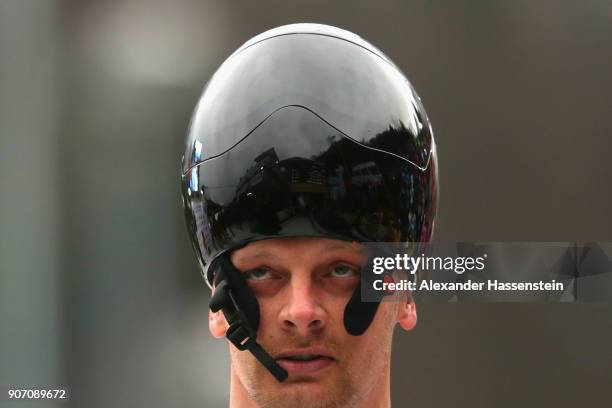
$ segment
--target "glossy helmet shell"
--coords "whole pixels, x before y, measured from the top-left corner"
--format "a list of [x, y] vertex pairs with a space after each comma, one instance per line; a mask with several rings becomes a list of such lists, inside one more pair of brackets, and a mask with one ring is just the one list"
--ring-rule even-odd
[[207, 83], [191, 119], [182, 164], [182, 198], [190, 238], [208, 285], [213, 284], [211, 262], [221, 254], [255, 240], [277, 237], [303, 236], [324, 237], [363, 242], [428, 242], [432, 239], [437, 205], [438, 179], [436, 149], [429, 120], [420, 99], [405, 76], [381, 51], [354, 34], [331, 26], [312, 24], [294, 24], [273, 29], [251, 39], [229, 57]]

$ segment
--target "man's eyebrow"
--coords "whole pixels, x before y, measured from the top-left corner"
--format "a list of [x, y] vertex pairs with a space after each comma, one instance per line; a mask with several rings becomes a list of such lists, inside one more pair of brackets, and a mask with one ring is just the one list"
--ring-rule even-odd
[[263, 259], [274, 259], [278, 258], [278, 256], [264, 249], [257, 250], [253, 250], [253, 251], [240, 254], [237, 257], [237, 261], [245, 261]]
[[344, 250], [349, 250], [353, 252], [360, 253], [361, 253], [363, 249], [361, 245], [353, 243], [354, 242], [335, 242], [325, 247], [324, 251], [329, 252], [327, 251]]
[[[264, 259], [276, 259], [280, 258], [275, 253], [265, 249], [252, 249], [254, 250], [241, 252], [240, 254], [236, 254], [236, 262], [243, 262]], [[363, 249], [361, 245], [351, 242], [335, 242], [325, 246], [322, 251], [325, 252], [329, 252], [341, 250], [348, 250], [355, 253], [361, 253]]]

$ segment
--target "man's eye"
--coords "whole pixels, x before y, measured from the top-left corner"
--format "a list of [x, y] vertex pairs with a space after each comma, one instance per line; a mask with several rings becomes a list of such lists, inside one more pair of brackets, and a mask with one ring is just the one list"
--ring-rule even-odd
[[272, 277], [270, 271], [264, 268], [255, 268], [257, 269], [252, 269], [246, 272], [245, 275], [245, 279], [248, 280], [255, 281], [259, 281], [269, 279]]
[[356, 276], [359, 274], [359, 270], [353, 266], [347, 265], [341, 264], [343, 265], [337, 265], [333, 267], [330, 276], [340, 278], [344, 278]]

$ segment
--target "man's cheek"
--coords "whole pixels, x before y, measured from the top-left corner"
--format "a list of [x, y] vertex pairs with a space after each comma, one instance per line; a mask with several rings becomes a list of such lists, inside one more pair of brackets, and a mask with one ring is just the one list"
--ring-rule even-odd
[[250, 353], [238, 350], [232, 345], [230, 345], [230, 353], [231, 363], [236, 373], [243, 383], [248, 383], [246, 385], [252, 382], [256, 379], [264, 374], [265, 369]]

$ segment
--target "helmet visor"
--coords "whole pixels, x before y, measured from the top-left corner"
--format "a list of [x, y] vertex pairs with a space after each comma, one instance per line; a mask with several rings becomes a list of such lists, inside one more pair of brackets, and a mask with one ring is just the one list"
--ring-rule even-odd
[[324, 121], [310, 110], [300, 107], [286, 107], [275, 112], [245, 138], [225, 152], [190, 169], [183, 177], [183, 195], [189, 230], [198, 256], [205, 270], [212, 259], [225, 250], [237, 247], [249, 241], [274, 237], [299, 236], [319, 236], [365, 242], [430, 241], [435, 213], [437, 192], [435, 153], [423, 170], [400, 156], [411, 154], [407, 150], [397, 155], [386, 152], [384, 146], [391, 145], [410, 147], [411, 143], [399, 143], [404, 139], [412, 137], [406, 128], [390, 128], [376, 136], [375, 143], [380, 149], [358, 143]]

